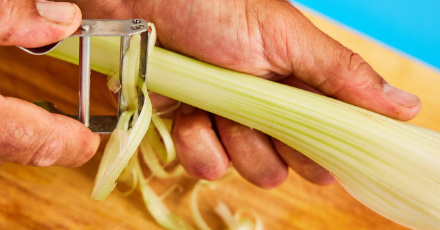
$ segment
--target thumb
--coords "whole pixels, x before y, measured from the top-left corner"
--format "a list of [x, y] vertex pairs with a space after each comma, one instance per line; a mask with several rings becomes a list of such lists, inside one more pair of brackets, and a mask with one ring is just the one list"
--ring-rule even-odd
[[3, 1], [0, 11], [0, 41], [0, 46], [18, 46], [30, 48], [40, 47], [57, 42], [69, 36], [75, 32], [80, 25], [82, 17], [80, 9], [74, 3], [60, 2], [56, 2], [41, 0], [13, 0], [9, 1]]
[[[396, 88], [386, 83], [383, 79], [362, 57], [339, 43], [318, 29], [294, 7], [290, 5], [283, 13], [279, 22], [283, 24], [288, 28], [294, 28], [291, 33], [282, 34], [282, 36], [267, 36], [271, 41], [264, 42], [270, 48], [275, 46], [275, 50], [267, 50], [272, 55], [269, 61], [272, 65], [272, 71], [282, 75], [291, 75], [326, 95], [357, 106], [376, 112], [389, 117], [401, 120], [409, 120], [416, 116], [421, 107], [420, 99], [415, 95]], [[270, 44], [286, 44], [283, 51], [279, 46]], [[267, 28], [265, 31], [272, 31]]]
[[79, 122], [70, 118], [56, 114], [52, 114], [30, 103], [14, 98], [2, 97], [0, 94], [0, 162], [5, 161], [25, 165], [30, 165], [42, 167], [51, 165], [77, 167], [83, 164], [91, 158], [97, 150], [100, 142], [100, 138], [98, 134], [93, 133], [86, 127]]

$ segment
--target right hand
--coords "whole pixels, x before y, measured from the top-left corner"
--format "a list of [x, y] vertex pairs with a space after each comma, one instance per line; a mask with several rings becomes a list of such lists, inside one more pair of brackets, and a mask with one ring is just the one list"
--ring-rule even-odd
[[[5, 161], [26, 165], [41, 166], [57, 165], [74, 167], [82, 165], [94, 155], [100, 143], [100, 136], [93, 133], [81, 123], [68, 117], [50, 113], [30, 103], [14, 98], [0, 96], [0, 164]], [[48, 1], [22, 0], [7, 0], [0, 3], [0, 46], [18, 46], [30, 48], [39, 47], [60, 41], [75, 32], [80, 25], [82, 17], [80, 9], [73, 3], [60, 3]]]

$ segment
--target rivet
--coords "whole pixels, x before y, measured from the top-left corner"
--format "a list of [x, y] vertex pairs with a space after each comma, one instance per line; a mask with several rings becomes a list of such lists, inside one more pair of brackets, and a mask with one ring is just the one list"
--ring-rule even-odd
[[81, 28], [82, 31], [88, 31], [90, 28], [90, 26], [88, 25], [82, 25]]

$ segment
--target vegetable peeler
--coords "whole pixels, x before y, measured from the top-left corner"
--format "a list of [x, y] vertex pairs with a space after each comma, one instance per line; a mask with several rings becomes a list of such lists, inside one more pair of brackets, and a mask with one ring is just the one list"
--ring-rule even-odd
[[[90, 116], [89, 110], [90, 98], [90, 38], [93, 36], [117, 36], [121, 37], [120, 44], [119, 80], [122, 82], [122, 74], [125, 56], [130, 45], [130, 37], [137, 34], [141, 35], [139, 70], [139, 77], [145, 79], [147, 71], [148, 47], [149, 32], [147, 22], [143, 19], [125, 19], [119, 20], [83, 19], [81, 25], [74, 34], [69, 37], [79, 37], [80, 41], [79, 50], [79, 65], [80, 75], [79, 98], [79, 109], [78, 115], [71, 115], [63, 113], [53, 104], [47, 101], [40, 101], [33, 103], [51, 112], [65, 115], [75, 119], [81, 122], [93, 132], [104, 134], [111, 133], [116, 127], [119, 117], [122, 112], [120, 108], [122, 99], [122, 96], [119, 90], [118, 103], [118, 111], [117, 116]], [[62, 41], [42, 47], [34, 48], [28, 48], [18, 47], [32, 55], [43, 55], [53, 50]], [[144, 101], [143, 93], [138, 93], [140, 102]], [[143, 102], [138, 104], [142, 106]]]

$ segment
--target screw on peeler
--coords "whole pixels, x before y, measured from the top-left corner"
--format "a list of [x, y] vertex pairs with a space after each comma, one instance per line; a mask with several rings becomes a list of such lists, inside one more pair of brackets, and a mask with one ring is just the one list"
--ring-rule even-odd
[[[112, 132], [116, 127], [117, 122], [122, 111], [120, 110], [122, 96], [119, 92], [118, 107], [118, 111], [117, 116], [90, 116], [89, 110], [90, 98], [90, 37], [95, 36], [118, 36], [121, 38], [120, 45], [120, 51], [119, 74], [120, 82], [122, 82], [122, 74], [125, 56], [130, 45], [130, 37], [137, 34], [141, 35], [139, 70], [139, 76], [145, 80], [147, 68], [149, 31], [146, 20], [140, 19], [106, 20], [92, 20], [86, 19], [81, 21], [81, 25], [71, 37], [80, 37], [79, 58], [80, 79], [79, 96], [79, 110], [78, 115], [69, 115], [64, 113], [51, 103], [46, 101], [40, 101], [33, 103], [51, 112], [66, 115], [81, 122], [93, 132], [104, 134]], [[43, 55], [53, 50], [61, 41], [60, 42], [37, 48], [20, 48], [28, 53], [36, 55]], [[139, 92], [139, 101], [143, 103], [144, 99], [143, 94]]]

